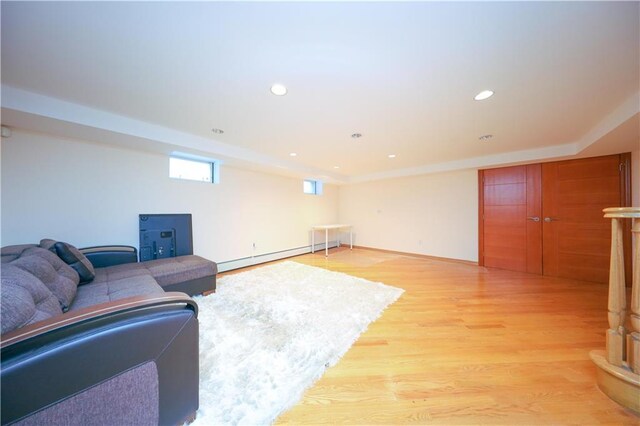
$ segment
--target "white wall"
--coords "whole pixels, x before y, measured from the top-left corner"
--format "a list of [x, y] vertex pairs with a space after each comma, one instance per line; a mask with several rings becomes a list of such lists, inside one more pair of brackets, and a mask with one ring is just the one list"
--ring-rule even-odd
[[[301, 180], [221, 166], [220, 183], [216, 185], [168, 178], [168, 156], [13, 130], [12, 137], [2, 139], [1, 169], [2, 201], [1, 224], [1, 246], [36, 242], [45, 237], [69, 242], [80, 247], [107, 244], [126, 244], [138, 247], [138, 213], [189, 213], [193, 215], [194, 253], [219, 262], [270, 252], [310, 245], [309, 225], [319, 223], [334, 223], [337, 219], [338, 190], [334, 185], [325, 185], [323, 196], [303, 195]], [[252, 245], [255, 241], [257, 249], [253, 252]]]
[[[478, 249], [478, 231], [477, 214], [478, 210], [477, 169], [372, 182], [339, 187], [339, 222], [354, 224], [355, 245], [473, 261], [477, 261]], [[640, 149], [632, 152], [632, 206], [640, 206]]]
[[[355, 245], [473, 261], [477, 261], [478, 230], [477, 225], [477, 170], [466, 170], [341, 186], [325, 185], [323, 196], [304, 195], [301, 180], [222, 166], [220, 185], [168, 179], [168, 157], [161, 155], [13, 130], [12, 137], [1, 139], [1, 246], [36, 241], [45, 237], [68, 241], [80, 246], [107, 244], [126, 244], [138, 247], [138, 213], [193, 213], [194, 252], [219, 262], [310, 245], [310, 224], [340, 222], [354, 224]], [[633, 206], [640, 206], [640, 149], [632, 153], [632, 175]]]
[[459, 171], [363, 183], [339, 187], [339, 222], [354, 224], [354, 244], [362, 246], [472, 261], [477, 261], [478, 253], [478, 207], [477, 170], [465, 170]]

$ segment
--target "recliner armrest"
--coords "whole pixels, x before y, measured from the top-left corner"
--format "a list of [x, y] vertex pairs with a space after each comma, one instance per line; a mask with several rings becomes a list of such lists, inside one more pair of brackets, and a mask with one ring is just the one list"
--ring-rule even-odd
[[79, 325], [84, 322], [93, 321], [107, 317], [144, 309], [147, 313], [150, 308], [182, 305], [186, 308], [192, 310], [197, 318], [198, 307], [195, 301], [183, 292], [167, 292], [159, 296], [136, 296], [103, 303], [69, 312], [52, 318], [23, 327], [3, 335], [0, 344], [0, 348], [4, 352], [7, 347], [27, 340], [36, 336], [56, 331], [68, 327]]
[[81, 253], [83, 253], [92, 264], [96, 268], [111, 266], [129, 263], [136, 263], [138, 259], [137, 249], [135, 247], [122, 245], [107, 245], [103, 246], [93, 246], [79, 249]]

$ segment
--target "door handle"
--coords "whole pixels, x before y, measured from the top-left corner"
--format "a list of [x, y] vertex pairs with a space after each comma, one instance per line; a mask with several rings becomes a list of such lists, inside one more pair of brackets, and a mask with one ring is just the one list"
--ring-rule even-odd
[[527, 217], [527, 220], [530, 220], [535, 222], [539, 222], [540, 220], [541, 219], [537, 216], [532, 216], [534, 217]]
[[545, 217], [544, 220], [545, 222], [549, 223], [553, 221], [558, 221], [558, 219], [556, 218], [549, 217]]

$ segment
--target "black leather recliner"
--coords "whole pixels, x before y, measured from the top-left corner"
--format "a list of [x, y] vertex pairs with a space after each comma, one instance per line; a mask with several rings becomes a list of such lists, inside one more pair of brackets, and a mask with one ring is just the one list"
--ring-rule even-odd
[[198, 335], [197, 304], [183, 293], [166, 293], [160, 296], [138, 296], [85, 308], [27, 326], [5, 335], [1, 344], [2, 424], [137, 424], [179, 424], [193, 419], [198, 408]]

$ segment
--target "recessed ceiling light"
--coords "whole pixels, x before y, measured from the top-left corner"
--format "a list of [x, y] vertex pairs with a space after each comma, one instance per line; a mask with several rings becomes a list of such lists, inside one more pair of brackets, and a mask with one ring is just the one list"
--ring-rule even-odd
[[357, 139], [362, 137], [362, 134], [360, 133], [355, 133], [351, 135], [352, 138]]
[[388, 157], [389, 158], [391, 159], [396, 158], [396, 154], [389, 154]]
[[212, 132], [216, 134], [223, 134], [224, 132], [224, 130], [216, 128], [212, 128]]
[[333, 166], [334, 169], [338, 169], [341, 167], [337, 166]]
[[485, 141], [490, 139], [494, 136], [490, 134], [485, 134], [487, 135], [483, 135], [478, 138], [481, 141]]
[[278, 83], [271, 85], [271, 92], [275, 95], [279, 96], [283, 96], [287, 94], [287, 88], [283, 85]]
[[292, 157], [296, 157], [297, 155], [297, 153], [293, 152], [292, 151], [289, 155]]
[[475, 100], [479, 101], [487, 99], [493, 95], [494, 93], [493, 91], [489, 90], [483, 90], [474, 97]]

